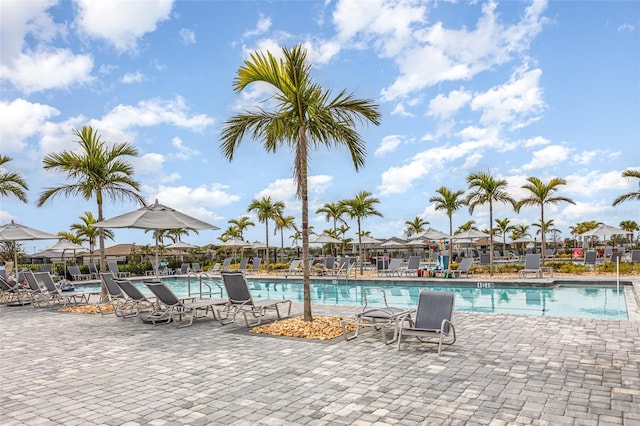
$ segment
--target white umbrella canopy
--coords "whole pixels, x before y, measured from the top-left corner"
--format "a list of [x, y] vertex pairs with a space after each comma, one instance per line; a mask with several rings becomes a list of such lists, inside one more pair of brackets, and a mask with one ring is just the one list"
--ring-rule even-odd
[[410, 240], [422, 239], [425, 240], [438, 240], [449, 239], [450, 237], [448, 234], [432, 228], [428, 228], [428, 229], [424, 231], [409, 237]]
[[231, 238], [221, 243], [220, 246], [225, 247], [237, 248], [242, 247], [247, 247], [251, 246], [251, 244], [240, 239], [235, 238]]
[[86, 250], [86, 248], [81, 245], [77, 244], [67, 240], [61, 239], [56, 243], [43, 249], [44, 250], [52, 250], [57, 251], [61, 250], [64, 263], [64, 270], [63, 275], [67, 274], [66, 273], [67, 260], [64, 255], [66, 250], [73, 250], [74, 256], [73, 254], [74, 263], [76, 262], [75, 258], [76, 250]]
[[[36, 240], [59, 239], [57, 235], [52, 234], [22, 225], [14, 223], [13, 219], [10, 223], [0, 227], [0, 241], [27, 241]], [[14, 268], [17, 276], [17, 246], [14, 250]]]
[[534, 240], [530, 238], [526, 237], [520, 237], [509, 242], [508, 244], [515, 243], [525, 243], [534, 242]]
[[321, 234], [314, 238], [314, 239], [308, 242], [313, 243], [319, 243], [323, 244], [336, 243], [341, 243], [341, 240], [335, 238], [325, 234]]
[[165, 246], [165, 248], [182, 250], [199, 248], [199, 246], [188, 243], [186, 242], [178, 241], [169, 245]]
[[604, 224], [602, 224], [597, 226], [597, 227], [593, 229], [580, 234], [580, 236], [603, 236], [624, 235], [629, 234], [629, 232], [615, 227]]
[[[362, 245], [363, 244], [380, 244], [383, 242], [382, 241], [372, 237], [365, 235], [364, 234], [361, 238]], [[354, 238], [354, 243], [357, 243], [358, 241], [357, 237], [355, 240]]]
[[[212, 229], [220, 229], [218, 227], [178, 211], [170, 207], [160, 204], [157, 199], [154, 204], [142, 207], [134, 211], [130, 212], [93, 224], [94, 227], [111, 228], [132, 228], [150, 230], [181, 229], [191, 229], [195, 230]], [[155, 251], [156, 263], [156, 277], [158, 274], [158, 242], [156, 237]]]
[[396, 248], [400, 248], [405, 247], [405, 242], [398, 241], [396, 240], [391, 239], [379, 245], [382, 247], [389, 248], [387, 247]]
[[481, 238], [489, 237], [489, 234], [483, 232], [478, 230], [473, 229], [469, 229], [469, 230], [459, 232], [452, 236], [453, 239], [458, 240], [466, 239], [471, 240]]

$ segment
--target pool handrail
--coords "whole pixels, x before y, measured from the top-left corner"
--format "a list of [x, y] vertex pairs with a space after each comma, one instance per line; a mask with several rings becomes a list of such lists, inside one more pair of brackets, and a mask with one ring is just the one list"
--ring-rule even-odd
[[213, 297], [213, 290], [209, 283], [205, 282], [204, 285], [210, 290], [206, 293], [203, 293], [203, 278], [213, 281], [219, 290], [220, 298], [223, 294], [222, 286], [212, 277], [208, 273], [204, 272], [198, 272], [190, 271], [187, 275], [187, 293], [188, 297], [191, 297], [191, 277], [198, 279], [199, 283], [199, 298], [202, 299], [205, 294], [209, 297]]

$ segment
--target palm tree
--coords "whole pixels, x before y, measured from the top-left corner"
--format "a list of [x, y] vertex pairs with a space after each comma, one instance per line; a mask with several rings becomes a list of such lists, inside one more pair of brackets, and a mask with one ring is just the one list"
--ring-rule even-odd
[[182, 228], [174, 228], [172, 229], [167, 230], [166, 236], [174, 243], [182, 241], [182, 239], [181, 241], [182, 236], [188, 236], [192, 230], [194, 233], [199, 234], [197, 230], [193, 230]]
[[353, 198], [340, 201], [345, 207], [347, 215], [352, 219], [357, 219], [357, 231], [359, 247], [360, 267], [360, 272], [363, 276], [364, 266], [364, 262], [362, 250], [362, 238], [363, 234], [361, 228], [361, 223], [362, 219], [371, 216], [375, 216], [384, 217], [379, 211], [374, 208], [380, 202], [378, 198], [373, 197], [371, 193], [367, 191], [361, 191]]
[[[66, 173], [68, 180], [73, 182], [57, 187], [50, 187], [41, 193], [37, 205], [42, 206], [49, 200], [61, 195], [69, 196], [78, 194], [87, 200], [95, 197], [98, 209], [98, 222], [104, 220], [103, 213], [103, 198], [107, 197], [113, 201], [130, 199], [145, 205], [145, 200], [138, 194], [139, 188], [139, 183], [133, 179], [134, 169], [123, 157], [138, 156], [138, 151], [134, 146], [128, 143], [120, 143], [107, 146], [100, 138], [99, 134], [91, 126], [85, 126], [80, 130], [74, 129], [73, 134], [79, 138], [78, 142], [82, 152], [70, 151], [48, 154], [43, 160], [43, 166], [45, 170], [54, 170]], [[99, 228], [100, 266], [104, 271], [104, 240], [105, 236], [104, 228]]]
[[502, 252], [505, 253], [506, 249], [506, 241], [507, 233], [515, 229], [513, 225], [510, 225], [510, 221], [507, 217], [503, 219], [495, 219], [496, 227], [495, 231], [496, 235], [501, 235], [503, 239], [503, 248]]
[[[503, 179], [497, 179], [486, 172], [471, 173], [467, 178], [467, 182], [469, 186], [470, 192], [465, 202], [469, 207], [470, 214], [473, 214], [475, 207], [480, 205], [489, 204], [489, 218], [490, 230], [489, 234], [493, 236], [493, 204], [498, 202], [503, 203], [508, 203], [515, 207], [515, 201], [506, 191], [507, 181]], [[494, 255], [493, 238], [490, 238], [490, 276], [493, 276], [493, 267]]]
[[5, 171], [2, 167], [3, 165], [12, 160], [13, 158], [0, 154], [0, 196], [14, 196], [24, 203], [28, 202], [26, 191], [30, 190], [26, 182], [20, 174], [13, 172]]
[[[512, 240], [516, 240], [520, 238], [528, 237], [532, 237], [529, 231], [530, 226], [525, 224], [518, 224], [520, 225], [515, 225], [512, 230], [511, 237]], [[524, 253], [524, 244], [523, 242], [521, 248]]]
[[547, 183], [545, 183], [537, 177], [531, 177], [527, 178], [528, 183], [521, 187], [529, 191], [529, 196], [518, 201], [515, 206], [516, 212], [519, 212], [522, 207], [527, 206], [539, 206], [540, 208], [541, 244], [542, 261], [544, 265], [546, 245], [546, 225], [544, 213], [544, 209], [546, 205], [557, 204], [561, 202], [565, 202], [575, 204], [573, 200], [567, 197], [559, 196], [555, 195], [559, 186], [568, 184], [566, 180], [562, 178], [553, 178]]
[[[447, 187], [443, 186], [436, 190], [437, 196], [430, 197], [429, 202], [435, 203], [435, 210], [441, 210], [446, 212], [449, 219], [449, 235], [453, 235], [453, 229], [452, 214], [466, 203], [466, 201], [463, 197], [464, 191], [460, 190], [454, 191]], [[453, 245], [451, 241], [449, 241], [449, 259], [453, 259]]]
[[404, 233], [407, 238], [424, 231], [424, 227], [430, 223], [427, 220], [416, 215], [412, 220], [405, 221], [405, 225], [408, 225], [405, 229]]
[[228, 220], [228, 223], [235, 225], [238, 229], [240, 233], [239, 238], [244, 240], [244, 235], [243, 237], [244, 232], [247, 228], [251, 226], [255, 226], [254, 222], [250, 220], [249, 216], [243, 216], [239, 219], [232, 219]]
[[639, 231], [640, 227], [635, 221], [631, 220], [624, 220], [619, 223], [619, 227], [630, 233], [627, 235], [629, 242], [629, 243], [633, 243], [634, 233], [634, 231]]
[[292, 216], [284, 216], [281, 214], [274, 218], [274, 236], [277, 231], [280, 231], [281, 239], [281, 251], [283, 257], [284, 255], [284, 238], [283, 233], [285, 229], [296, 229], [295, 218]]
[[282, 215], [285, 205], [283, 201], [272, 201], [271, 196], [264, 196], [260, 199], [253, 199], [248, 208], [248, 212], [256, 212], [259, 221], [265, 223], [266, 229], [266, 264], [269, 265], [269, 219], [275, 220], [275, 218]]
[[[326, 221], [329, 222], [331, 219], [333, 222], [333, 230], [334, 234], [337, 234], [337, 223], [339, 222], [346, 223], [342, 217], [343, 214], [345, 214], [344, 206], [339, 203], [325, 203], [322, 207], [316, 210], [316, 214], [325, 214]], [[335, 255], [335, 248], [332, 243], [333, 254]]]
[[470, 220], [466, 222], [458, 227], [456, 231], [456, 234], [464, 231], [468, 231], [472, 229], [477, 230], [477, 227], [474, 220]]
[[640, 201], [640, 170], [631, 169], [627, 169], [623, 171], [622, 176], [628, 178], [633, 178], [638, 179], [638, 190], [618, 196], [611, 205], [616, 206], [623, 202], [633, 200]]
[[312, 321], [310, 291], [308, 200], [308, 165], [310, 148], [321, 147], [346, 146], [356, 170], [363, 166], [366, 152], [366, 144], [355, 130], [356, 124], [364, 122], [379, 124], [381, 115], [372, 100], [361, 100], [343, 91], [335, 95], [312, 82], [309, 65], [306, 59], [306, 51], [301, 45], [291, 49], [283, 48], [283, 59], [279, 59], [270, 53], [253, 53], [239, 70], [233, 85], [236, 92], [241, 92], [250, 84], [260, 82], [269, 84], [276, 92], [269, 98], [275, 100], [274, 112], [258, 109], [254, 112], [245, 112], [235, 116], [222, 125], [222, 149], [227, 159], [232, 160], [236, 149], [247, 131], [254, 140], [263, 140], [264, 148], [269, 152], [276, 152], [280, 146], [295, 150], [294, 171], [297, 195], [301, 200], [304, 300], [304, 321]]
[[[76, 233], [76, 235], [80, 236], [89, 243], [90, 257], [90, 262], [93, 263], [93, 258], [96, 242], [99, 236], [99, 229], [93, 226], [97, 221], [92, 212], [88, 212], [88, 211], [83, 214], [85, 215], [78, 218], [83, 222], [70, 225], [70, 229]], [[107, 239], [114, 240], [115, 236], [113, 231], [109, 229], [104, 229], [104, 238]]]

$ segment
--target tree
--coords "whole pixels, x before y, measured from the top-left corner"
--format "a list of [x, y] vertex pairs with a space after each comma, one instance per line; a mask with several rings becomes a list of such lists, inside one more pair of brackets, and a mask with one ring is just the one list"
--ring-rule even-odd
[[194, 233], [199, 234], [197, 230], [193, 230], [182, 228], [174, 228], [172, 229], [167, 230], [166, 236], [174, 243], [181, 242], [182, 240], [181, 241], [182, 236], [188, 236], [192, 230]]
[[[89, 243], [90, 257], [90, 262], [93, 263], [93, 258], [96, 242], [99, 236], [99, 229], [93, 226], [98, 220], [93, 216], [92, 212], [85, 212], [84, 215], [78, 218], [83, 222], [70, 225], [70, 229]], [[107, 239], [113, 240], [115, 236], [112, 230], [108, 229], [104, 229], [104, 238]]]
[[254, 222], [250, 220], [249, 216], [243, 216], [239, 219], [231, 219], [227, 222], [229, 223], [236, 226], [239, 231], [239, 238], [244, 240], [244, 232], [247, 228], [251, 226], [255, 226]]
[[[50, 200], [60, 195], [68, 196], [79, 195], [86, 200], [95, 198], [98, 209], [98, 222], [104, 220], [103, 213], [103, 203], [105, 197], [113, 201], [129, 199], [145, 205], [145, 200], [138, 194], [139, 188], [139, 183], [133, 179], [134, 169], [124, 158], [138, 155], [137, 149], [129, 143], [119, 143], [108, 146], [100, 138], [99, 134], [91, 126], [85, 126], [80, 130], [74, 129], [73, 134], [79, 138], [80, 152], [72, 151], [66, 151], [46, 155], [43, 161], [44, 170], [53, 170], [66, 173], [68, 179], [71, 183], [55, 187], [46, 188], [40, 195], [37, 205], [40, 207]], [[104, 228], [99, 228], [100, 267], [103, 271], [105, 267], [104, 250]]]
[[[316, 214], [324, 214], [327, 222], [333, 221], [333, 228], [334, 238], [337, 234], [337, 222], [347, 223], [342, 219], [342, 215], [345, 214], [344, 206], [339, 203], [325, 203], [322, 207], [316, 210]], [[332, 243], [332, 247], [335, 255], [335, 249]]]
[[357, 219], [357, 229], [360, 263], [360, 272], [363, 276], [364, 266], [364, 262], [362, 250], [362, 238], [363, 234], [361, 228], [361, 220], [367, 217], [374, 216], [384, 217], [375, 207], [380, 202], [378, 198], [373, 197], [371, 193], [367, 191], [361, 191], [353, 198], [340, 201], [345, 206], [346, 214], [352, 219]]
[[[507, 181], [503, 179], [497, 179], [486, 172], [471, 173], [467, 178], [467, 182], [469, 186], [470, 192], [465, 202], [469, 207], [470, 214], [473, 214], [474, 209], [480, 205], [489, 204], [489, 213], [490, 235], [493, 236], [493, 207], [494, 203], [508, 203], [515, 207], [515, 201], [506, 191]], [[493, 243], [493, 238], [490, 238], [490, 276], [493, 275], [494, 248]]]
[[266, 264], [269, 265], [269, 220], [275, 220], [275, 218], [282, 215], [285, 205], [283, 201], [272, 201], [271, 196], [264, 196], [260, 199], [253, 199], [248, 208], [248, 212], [256, 212], [259, 221], [265, 223], [266, 229]]
[[566, 185], [566, 180], [558, 177], [550, 179], [548, 183], [545, 183], [537, 177], [531, 177], [527, 178], [528, 183], [521, 187], [529, 192], [529, 196], [518, 201], [515, 205], [516, 212], [520, 211], [523, 206], [539, 206], [540, 210], [540, 223], [542, 262], [544, 262], [546, 247], [546, 225], [544, 211], [546, 205], [554, 205], [562, 202], [566, 202], [572, 204], [576, 203], [570, 198], [555, 195], [561, 185]]
[[13, 158], [0, 154], [0, 196], [14, 196], [24, 203], [28, 202], [26, 191], [30, 189], [23, 177], [19, 173], [6, 171], [4, 170], [3, 165], [13, 160], [11, 159]]
[[634, 178], [638, 180], [637, 182], [638, 190], [618, 196], [611, 205], [616, 206], [622, 203], [622, 202], [635, 200], [640, 202], [640, 169], [638, 170], [631, 169], [627, 169], [622, 172], [622, 176], [626, 178]]
[[366, 144], [355, 130], [356, 124], [366, 122], [379, 125], [381, 115], [372, 100], [361, 100], [343, 90], [334, 96], [331, 91], [326, 91], [319, 85], [313, 82], [310, 75], [310, 67], [306, 59], [306, 51], [301, 45], [291, 49], [283, 48], [283, 59], [279, 59], [270, 53], [253, 53], [239, 70], [233, 84], [234, 90], [239, 93], [252, 83], [262, 82], [271, 86], [275, 93], [269, 98], [276, 102], [272, 112], [260, 108], [253, 112], [247, 111], [233, 117], [224, 123], [222, 129], [222, 150], [227, 159], [232, 160], [236, 149], [248, 131], [255, 140], [262, 140], [265, 151], [274, 152], [281, 146], [293, 149], [295, 153], [294, 168], [297, 195], [301, 200], [304, 299], [304, 321], [312, 321], [310, 292], [308, 194], [308, 165], [310, 157], [310, 149], [324, 146], [330, 148], [344, 146], [348, 150], [356, 171], [363, 167], [366, 153]]
[[292, 216], [284, 216], [281, 214], [274, 218], [274, 225], [275, 223], [274, 232], [274, 236], [277, 231], [280, 231], [281, 239], [281, 252], [284, 257], [284, 237], [283, 233], [285, 229], [296, 229], [295, 218]]
[[508, 232], [513, 230], [515, 226], [510, 225], [510, 221], [507, 217], [503, 219], [495, 219], [496, 227], [495, 231], [496, 235], [502, 236], [503, 240], [503, 255], [506, 250], [506, 238]]
[[[435, 203], [435, 210], [441, 210], [446, 212], [449, 219], [449, 235], [453, 235], [453, 229], [452, 214], [466, 203], [466, 201], [463, 197], [464, 191], [461, 190], [453, 191], [449, 188], [443, 186], [436, 190], [437, 196], [430, 197], [429, 202]], [[453, 259], [453, 245], [451, 241], [449, 243], [449, 259]]]
[[619, 223], [619, 227], [629, 233], [627, 236], [628, 242], [632, 244], [633, 243], [634, 233], [635, 231], [639, 231], [640, 227], [635, 221], [631, 220], [624, 220]]
[[404, 233], [407, 238], [424, 231], [424, 227], [430, 223], [427, 220], [416, 215], [412, 220], [405, 221], [406, 227]]
[[[520, 238], [531, 237], [531, 235], [529, 231], [530, 226], [525, 224], [521, 224], [519, 225], [515, 225], [512, 230], [511, 237], [512, 240], [516, 240]], [[524, 243], [522, 243], [522, 250], [524, 253]]]

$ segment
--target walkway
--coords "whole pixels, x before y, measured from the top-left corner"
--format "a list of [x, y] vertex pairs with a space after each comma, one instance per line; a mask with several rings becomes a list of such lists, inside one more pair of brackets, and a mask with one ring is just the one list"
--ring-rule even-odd
[[[192, 327], [177, 330], [173, 325], [153, 327], [136, 320], [121, 320], [113, 317], [63, 313], [41, 309], [0, 306], [0, 424], [5, 425], [232, 425], [437, 424], [622, 425], [640, 425], [640, 330], [638, 322], [487, 314], [457, 313], [458, 342], [437, 358], [435, 346], [406, 343], [400, 352], [382, 343], [378, 333], [367, 332], [351, 343], [338, 339], [327, 342], [262, 336], [248, 333], [244, 327], [233, 325], [222, 326], [212, 320], [197, 321]], [[352, 314], [356, 308], [314, 305], [315, 315]]]

